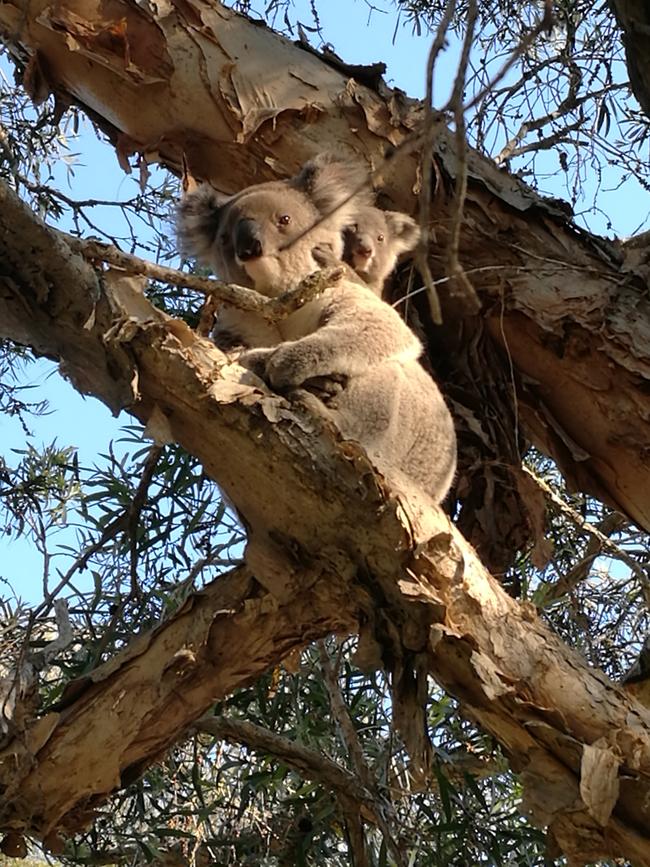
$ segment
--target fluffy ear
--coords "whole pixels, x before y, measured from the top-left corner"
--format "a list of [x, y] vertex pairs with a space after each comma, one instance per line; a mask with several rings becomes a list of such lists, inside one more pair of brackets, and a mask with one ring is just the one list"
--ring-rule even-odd
[[180, 249], [183, 255], [192, 255], [204, 260], [209, 259], [211, 249], [214, 243], [221, 222], [225, 207], [232, 198], [221, 194], [208, 184], [202, 184], [184, 195], [177, 207], [176, 214], [176, 231]]
[[292, 186], [304, 192], [323, 216], [338, 208], [342, 224], [350, 222], [352, 212], [365, 205], [372, 205], [374, 198], [367, 172], [361, 164], [340, 160], [330, 154], [321, 154], [305, 164], [298, 175], [291, 182]]
[[420, 230], [415, 220], [408, 215], [400, 212], [390, 211], [384, 212], [389, 232], [389, 237], [394, 244], [394, 249], [396, 254], [414, 249], [420, 238]]

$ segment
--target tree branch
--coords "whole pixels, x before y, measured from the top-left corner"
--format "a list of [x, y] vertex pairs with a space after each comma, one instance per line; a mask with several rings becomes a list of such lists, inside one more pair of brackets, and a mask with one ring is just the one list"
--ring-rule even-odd
[[[123, 40], [107, 46], [102, 36], [111, 23], [103, 6], [74, 11], [42, 1], [8, 0], [0, 6], [0, 23], [14, 52], [41, 60], [48, 77], [41, 85], [82, 106], [116, 146], [121, 164], [128, 168], [131, 153], [141, 160], [157, 160], [179, 172], [185, 153], [192, 174], [229, 193], [252, 183], [287, 176], [319, 151], [328, 150], [363, 159], [373, 168], [382, 163], [388, 150], [398, 152], [383, 174], [384, 191], [392, 206], [413, 214], [418, 186], [416, 148], [402, 147], [421, 126], [422, 106], [397, 91], [370, 90], [287, 41], [214, 2], [193, 0], [191, 7], [177, 6], [167, 14], [123, 0], [110, 8]], [[489, 327], [487, 341], [506, 348], [516, 378], [527, 382], [519, 414], [526, 435], [557, 462], [569, 483], [602, 499], [645, 528], [650, 528], [650, 466], [638, 444], [650, 441], [650, 352], [650, 318], [646, 310], [647, 278], [624, 271], [618, 250], [574, 226], [561, 203], [542, 199], [526, 185], [469, 149], [460, 266], [483, 274], [475, 286]], [[438, 253], [447, 246], [455, 207], [448, 191], [459, 170], [454, 139], [439, 117], [434, 121], [433, 148], [437, 182], [430, 220], [436, 240], [428, 256], [434, 287], [446, 276], [446, 258]], [[499, 367], [496, 353], [492, 357], [487, 397], [470, 378], [455, 392], [469, 395], [458, 416], [463, 417], [479, 401], [497, 402], [511, 379], [508, 362]], [[506, 448], [498, 437], [483, 454], [505, 464], [519, 459], [512, 432]], [[547, 2], [543, 21], [528, 34], [489, 86], [494, 86], [542, 27], [549, 26]], [[300, 69], [300, 74], [267, 79], [264, 57], [286, 69]], [[499, 500], [481, 505], [490, 509], [499, 528]], [[451, 347], [459, 360], [468, 347], [465, 340]], [[158, 46], [152, 54], [137, 50], [142, 43]], [[463, 484], [474, 480], [461, 464]], [[199, 73], [206, 69], [218, 71], [213, 80]], [[231, 74], [233, 56], [238, 57], [236, 77]], [[455, 335], [452, 321], [442, 336]], [[429, 335], [439, 346], [441, 331]], [[203, 22], [198, 36], [195, 21]]]
[[343, 277], [344, 269], [337, 266], [315, 272], [302, 280], [299, 286], [271, 299], [251, 289], [222, 281], [215, 278], [205, 278], [153, 263], [131, 254], [126, 253], [111, 245], [92, 240], [81, 239], [65, 233], [59, 233], [71, 249], [79, 253], [90, 262], [100, 261], [109, 263], [129, 274], [142, 275], [172, 285], [196, 291], [246, 311], [258, 313], [270, 321], [276, 321], [286, 317], [327, 288], [337, 283]]
[[296, 770], [307, 779], [314, 780], [333, 790], [346, 796], [354, 801], [359, 809], [363, 805], [365, 818], [374, 824], [378, 824], [377, 806], [374, 793], [368, 789], [358, 776], [322, 754], [250, 722], [226, 717], [205, 716], [198, 720], [192, 728], [198, 732], [203, 732], [233, 744], [244, 745], [255, 751], [271, 755]]
[[[650, 865], [650, 713], [559, 641], [540, 621], [531, 606], [517, 605], [484, 569], [473, 550], [439, 510], [424, 510], [393, 497], [360, 448], [295, 405], [272, 393], [183, 324], [155, 310], [127, 278], [100, 277], [4, 187], [0, 186], [0, 257], [6, 265], [0, 280], [0, 333], [28, 343], [65, 363], [67, 374], [78, 386], [147, 422], [158, 438], [175, 439], [202, 462], [206, 473], [217, 480], [250, 529], [249, 540], [275, 540], [256, 561], [256, 581], [239, 569], [189, 599], [169, 623], [139, 638], [128, 649], [66, 693], [63, 704], [30, 725], [0, 756], [0, 780], [4, 793], [0, 825], [46, 837], [57, 829], [68, 832], [89, 820], [93, 806], [141, 773], [217, 698], [251, 681], [294, 649], [328, 633], [353, 631], [361, 618], [396, 666], [404, 668], [413, 655], [461, 704], [463, 711], [498, 740], [523, 779], [526, 811], [537, 822], [548, 825], [565, 853], [574, 858], [624, 857]], [[607, 801], [593, 800], [606, 781]], [[291, 496], [278, 496], [277, 477]]]

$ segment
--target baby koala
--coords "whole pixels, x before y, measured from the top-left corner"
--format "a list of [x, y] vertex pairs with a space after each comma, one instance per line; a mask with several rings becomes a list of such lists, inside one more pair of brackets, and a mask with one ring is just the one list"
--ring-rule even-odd
[[[414, 491], [438, 503], [445, 497], [455, 472], [456, 448], [453, 422], [438, 387], [420, 365], [421, 344], [396, 312], [359, 280], [347, 276], [277, 324], [270, 325], [261, 316], [227, 306], [220, 314], [221, 328], [249, 349], [240, 356], [240, 362], [260, 375], [273, 389], [283, 392], [310, 389], [310, 383], [326, 380], [343, 384], [322, 402], [309, 391], [309, 408], [333, 422], [344, 438], [359, 441], [376, 467], [395, 488], [407, 496]], [[178, 235], [185, 252], [194, 252], [212, 265], [222, 279], [248, 286], [270, 297], [282, 294], [320, 267], [314, 251], [327, 248], [338, 261], [343, 257], [343, 230], [372, 203], [368, 192], [349, 195], [360, 188], [361, 169], [323, 157], [308, 162], [294, 178], [253, 185], [230, 197], [204, 186], [186, 195], [178, 209]]]
[[385, 282], [396, 266], [400, 254], [414, 249], [420, 239], [420, 231], [415, 221], [408, 214], [392, 211], [385, 211], [373, 206], [367, 206], [360, 209], [355, 215], [354, 222], [344, 230], [344, 249], [343, 258], [376, 294], [381, 297]]

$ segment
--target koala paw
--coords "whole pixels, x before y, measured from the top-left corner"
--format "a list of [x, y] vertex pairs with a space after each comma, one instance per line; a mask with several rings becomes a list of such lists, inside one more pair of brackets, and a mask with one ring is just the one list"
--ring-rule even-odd
[[272, 348], [258, 348], [254, 349], [249, 349], [242, 352], [238, 360], [240, 364], [250, 370], [262, 379], [268, 381], [266, 369], [269, 358], [275, 350]]
[[294, 344], [286, 344], [276, 348], [267, 362], [265, 379], [274, 389], [279, 390], [299, 386], [315, 372], [314, 360], [308, 350], [298, 342]]
[[312, 377], [304, 381], [302, 385], [302, 389], [318, 398], [319, 400], [327, 405], [342, 392], [347, 384], [347, 376], [340, 374], [333, 374], [328, 376], [318, 376]]
[[266, 381], [273, 389], [280, 392], [303, 385], [308, 380], [314, 380], [315, 391], [319, 389], [331, 396], [340, 391], [336, 383], [338, 374], [323, 375], [318, 372], [323, 367], [318, 348], [301, 341], [283, 343], [277, 347], [252, 349], [244, 352], [239, 359], [241, 364], [251, 370]]
[[330, 244], [322, 243], [312, 248], [312, 256], [321, 268], [330, 267], [342, 264], [336, 256], [332, 247]]

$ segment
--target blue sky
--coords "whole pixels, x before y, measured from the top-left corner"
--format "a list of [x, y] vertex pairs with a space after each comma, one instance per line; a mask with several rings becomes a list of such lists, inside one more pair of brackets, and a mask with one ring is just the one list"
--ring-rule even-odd
[[[418, 97], [424, 93], [425, 66], [430, 43], [430, 36], [413, 34], [411, 25], [403, 19], [400, 23], [393, 6], [386, 3], [387, 14], [372, 9], [364, 0], [327, 0], [318, 4], [321, 23], [326, 38], [341, 57], [351, 63], [369, 63], [382, 60], [388, 64], [387, 83], [400, 87], [411, 96]], [[98, 400], [80, 397], [58, 374], [56, 366], [44, 361], [31, 368], [31, 380], [36, 386], [32, 399], [48, 398], [52, 412], [47, 417], [30, 421], [35, 445], [56, 439], [59, 445], [74, 445], [78, 450], [81, 463], [87, 465], [102, 461], [97, 455], [107, 451], [110, 440], [118, 436], [122, 425], [131, 424], [128, 415], [115, 420]], [[55, 180], [65, 192], [76, 198], [127, 199], [137, 194], [137, 178], [123, 173], [111, 148], [98, 140], [89, 124], [84, 124], [77, 139], [70, 142], [71, 151], [79, 153], [71, 176], [63, 163], [57, 170]], [[28, 543], [0, 538], [0, 575], [8, 578], [20, 595], [32, 601], [39, 599], [42, 565], [40, 558]], [[611, 205], [605, 205], [616, 228], [623, 234], [631, 233], [649, 209], [648, 198], [642, 191], [628, 188], [610, 197]], [[0, 417], [0, 441], [5, 453], [12, 448], [23, 448], [26, 440], [19, 424], [14, 420]], [[450, 55], [438, 66], [436, 100], [439, 105], [446, 99], [453, 74], [453, 59]], [[297, 2], [295, 17], [307, 25], [313, 24], [308, 2]], [[106, 212], [102, 217], [103, 224], [113, 226], [116, 214]], [[592, 225], [596, 231], [605, 231], [605, 221], [596, 219]], [[556, 195], [563, 196], [562, 188], [558, 188]], [[618, 180], [613, 176], [611, 186], [615, 186]]]

